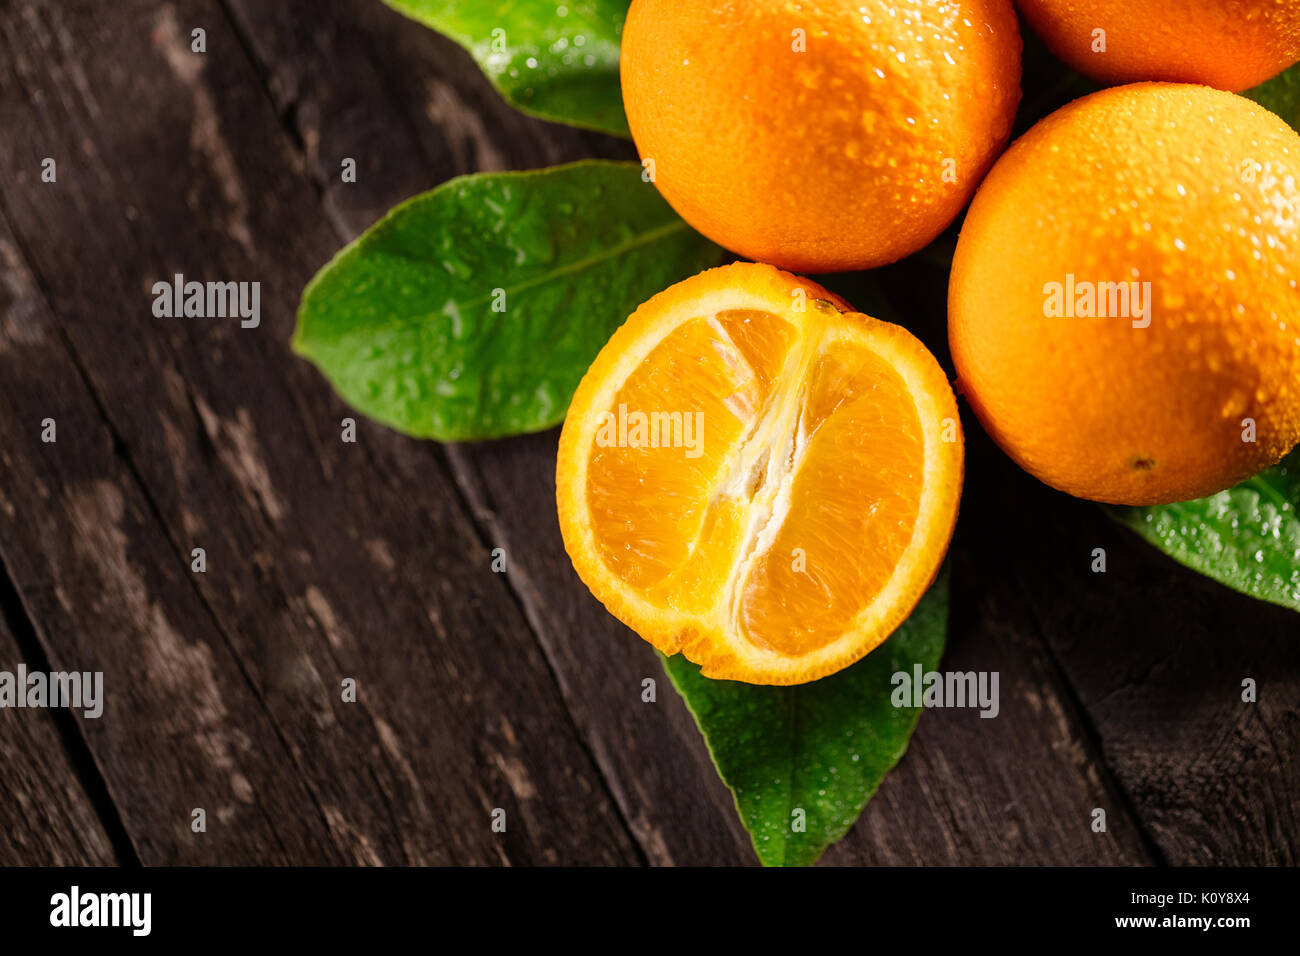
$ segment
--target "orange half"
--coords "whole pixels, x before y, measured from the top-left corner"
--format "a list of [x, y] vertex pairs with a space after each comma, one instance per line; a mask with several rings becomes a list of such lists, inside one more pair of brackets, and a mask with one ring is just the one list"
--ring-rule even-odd
[[738, 263], [701, 273], [656, 295], [637, 310], [603, 348], [577, 389], [564, 426], [557, 463], [557, 505], [565, 546], [581, 579], [609, 611], [665, 654], [682, 653], [711, 677], [766, 684], [799, 684], [841, 670], [875, 648], [907, 617], [937, 574], [955, 523], [963, 470], [963, 444], [956, 404], [947, 377], [927, 349], [904, 328], [861, 315], [820, 286], [765, 265]]

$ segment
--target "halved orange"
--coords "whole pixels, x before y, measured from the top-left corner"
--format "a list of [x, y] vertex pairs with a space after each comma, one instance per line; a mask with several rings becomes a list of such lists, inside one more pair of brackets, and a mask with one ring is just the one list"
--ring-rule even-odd
[[665, 654], [682, 652], [710, 677], [774, 685], [806, 682], [847, 667], [881, 643], [910, 613], [939, 570], [956, 518], [963, 468], [963, 444], [956, 404], [947, 378], [927, 348], [903, 328], [852, 312], [847, 303], [813, 283], [763, 264], [739, 263], [703, 272], [644, 302], [603, 348], [576, 391], [561, 437], [557, 467], [557, 505], [565, 546], [581, 579], [609, 611]]

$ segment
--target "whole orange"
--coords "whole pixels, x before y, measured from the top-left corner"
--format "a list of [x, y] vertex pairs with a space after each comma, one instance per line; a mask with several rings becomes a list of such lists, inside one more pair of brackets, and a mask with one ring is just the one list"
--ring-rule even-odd
[[981, 185], [959, 235], [949, 290], [949, 336], [959, 385], [991, 437], [1020, 465], [1043, 481], [1076, 496], [1126, 505], [1166, 503], [1215, 493], [1278, 461], [1300, 438], [1300, 137], [1274, 115], [1242, 97], [1199, 86], [1153, 83], [1113, 88], [1077, 100], [1036, 125], [1004, 154]]
[[1261, 83], [1300, 59], [1300, 3], [1295, 0], [1019, 0], [1019, 5], [1032, 27], [1059, 58], [1098, 81], [1112, 84], [1148, 80], [1163, 80], [1204, 84], [1235, 92]]
[[638, 151], [664, 197], [697, 230], [740, 255], [807, 273], [877, 267], [924, 247], [956, 217], [1008, 137], [1019, 97], [1020, 39], [1011, 0], [746, 0], [632, 0], [622, 36], [621, 80], [626, 111]]

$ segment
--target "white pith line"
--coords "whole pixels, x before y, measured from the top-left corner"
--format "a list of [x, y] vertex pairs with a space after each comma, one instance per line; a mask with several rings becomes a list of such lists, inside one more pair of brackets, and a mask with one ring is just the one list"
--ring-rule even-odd
[[[710, 504], [716, 504], [720, 498], [731, 497], [748, 501], [747, 522], [730, 571], [713, 614], [725, 607], [725, 633], [745, 633], [742, 618], [743, 585], [756, 565], [771, 548], [788, 515], [794, 481], [812, 436], [807, 433], [804, 415], [809, 385], [808, 369], [820, 349], [822, 328], [813, 328], [795, 338], [780, 372], [773, 380], [763, 406], [740, 442], [740, 452], [733, 467], [714, 491]], [[710, 328], [738, 355], [742, 354], [715, 317], [709, 319]], [[749, 493], [750, 478], [761, 463], [764, 478], [751, 497]]]

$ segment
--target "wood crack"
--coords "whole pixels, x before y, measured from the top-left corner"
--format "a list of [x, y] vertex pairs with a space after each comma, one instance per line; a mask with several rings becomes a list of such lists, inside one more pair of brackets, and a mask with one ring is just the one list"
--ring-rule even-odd
[[[48, 712], [77, 779], [107, 836], [119, 864], [134, 867], [141, 866], [141, 858], [125, 826], [121, 815], [73, 712], [65, 708], [51, 708]], [[53, 672], [51, 663], [9, 570], [3, 547], [0, 547], [0, 615], [18, 646], [24, 660], [32, 671]]]
[[[507, 587], [541, 651], [544, 660], [565, 704], [565, 711], [579, 743], [598, 770], [606, 792], [618, 811], [620, 820], [644, 864], [649, 865], [648, 848], [634, 826], [623, 793], [612, 784], [617, 775], [612, 773], [602, 752], [593, 745], [592, 737], [578, 720], [571, 703], [573, 691], [564, 677], [543, 623], [541, 610], [512, 577], [518, 571], [505, 573]], [[471, 516], [480, 541], [487, 553], [492, 542], [504, 543], [507, 539], [490, 515], [491, 511], [485, 500], [487, 492], [483, 483], [474, 481], [472, 464], [460, 456], [455, 445], [441, 449], [445, 456], [438, 456], [440, 465], [448, 471], [461, 503]], [[475, 500], [482, 503], [481, 511], [474, 505]]]
[[1157, 866], [1170, 866], [1169, 861], [1127, 789], [1107, 759], [1099, 731], [1062, 663], [1046, 637], [1046, 630], [1033, 603], [1025, 593], [1023, 582], [1017, 581], [1017, 588], [1021, 593], [1035, 625], [1036, 636], [1056, 676], [1058, 686], [1064, 691], [1073, 712], [1075, 725], [1083, 737], [1086, 745], [1095, 757], [1094, 764], [1100, 768], [1103, 787], [1116, 795], [1125, 814], [1133, 822], [1142, 847]]

